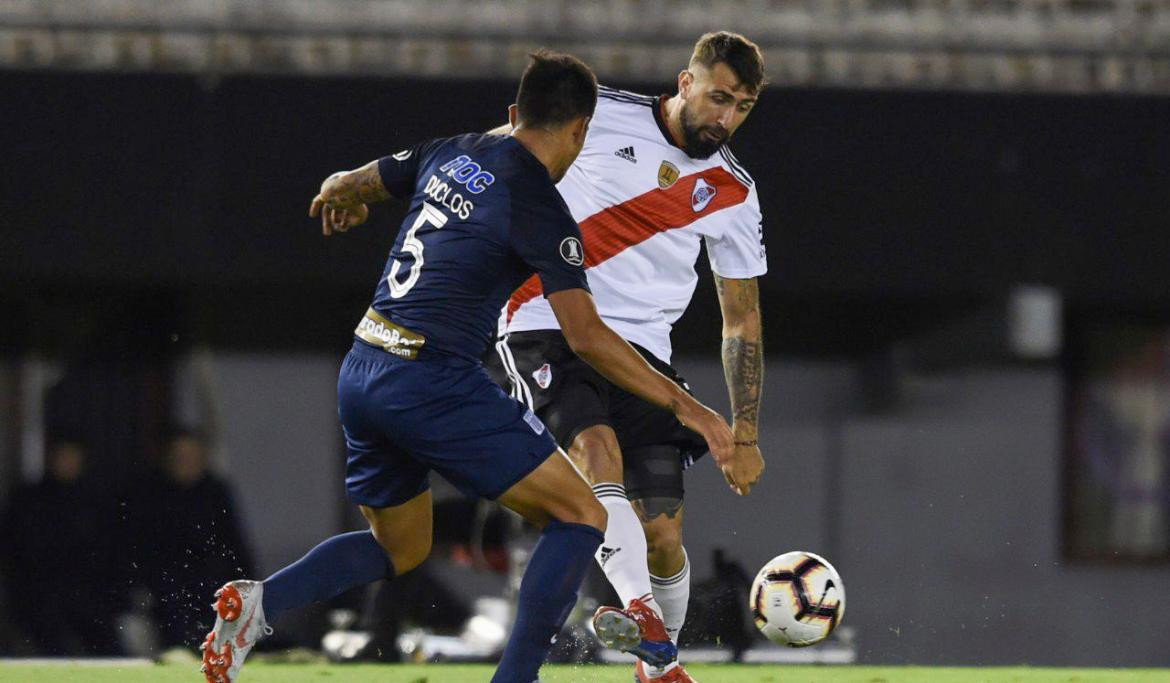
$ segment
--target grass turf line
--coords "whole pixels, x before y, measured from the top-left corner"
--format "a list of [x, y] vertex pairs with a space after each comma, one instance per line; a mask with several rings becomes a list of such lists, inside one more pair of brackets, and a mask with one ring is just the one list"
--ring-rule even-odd
[[[980, 667], [960, 668], [914, 667], [820, 666], [697, 664], [687, 667], [702, 683], [1153, 683], [1170, 681], [1170, 669], [1077, 669], [1016, 667], [1012, 668]], [[240, 683], [469, 683], [489, 680], [494, 669], [485, 665], [331, 665], [270, 664], [259, 662], [245, 666]], [[188, 665], [114, 666], [55, 665], [35, 666], [0, 663], [0, 681], [19, 683], [59, 683], [81, 681], [88, 683], [198, 683], [201, 679], [196, 667]], [[547, 683], [629, 683], [632, 678], [632, 666], [550, 665], [542, 669], [542, 682]]]

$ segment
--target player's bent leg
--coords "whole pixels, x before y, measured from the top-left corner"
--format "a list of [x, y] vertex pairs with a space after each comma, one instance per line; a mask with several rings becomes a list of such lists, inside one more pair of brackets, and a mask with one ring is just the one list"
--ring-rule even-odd
[[[649, 560], [651, 584], [656, 600], [662, 609], [665, 626], [672, 640], [677, 643], [679, 634], [685, 622], [690, 593], [690, 565], [688, 556], [682, 544], [682, 527], [683, 510], [681, 504], [675, 516], [644, 517], [650, 555]], [[654, 508], [646, 508], [639, 500], [636, 504], [641, 515], [645, 515]]]
[[568, 454], [593, 486], [593, 493], [605, 507], [609, 517], [605, 540], [598, 551], [596, 559], [625, 606], [635, 599], [644, 601], [657, 613], [659, 608], [654, 604], [646, 561], [646, 540], [639, 521], [626, 495], [621, 452], [614, 429], [607, 425], [595, 425], [582, 430], [574, 439]]
[[[363, 508], [363, 514], [370, 513], [374, 518], [368, 531], [352, 532], [335, 536], [318, 545], [298, 561], [280, 570], [264, 581], [263, 609], [269, 620], [289, 609], [327, 600], [347, 590], [381, 579], [389, 579], [414, 567], [423, 559], [430, 546], [431, 493], [427, 489], [401, 504], [379, 508]], [[396, 562], [404, 563], [400, 569]]]
[[641, 522], [647, 542], [647, 559], [651, 575], [658, 577], [667, 577], [672, 576], [682, 569], [686, 561], [686, 557], [682, 542], [682, 525], [684, 505], [681, 499], [656, 498], [635, 500], [631, 502]]
[[360, 511], [369, 524], [373, 536], [388, 555], [396, 574], [402, 574], [417, 567], [430, 555], [433, 538], [433, 504], [431, 491], [428, 489], [402, 505], [382, 508], [359, 505]]
[[626, 494], [620, 447], [612, 427], [600, 425], [582, 431], [575, 440], [571, 452], [576, 454], [575, 462], [594, 474], [593, 491], [609, 513], [609, 525], [605, 540], [598, 551], [597, 560], [622, 601], [624, 608], [601, 607], [594, 616], [593, 626], [600, 639], [606, 646], [635, 654], [641, 659], [657, 666], [667, 666], [676, 659], [677, 651], [661, 620], [661, 611], [653, 595], [647, 561], [647, 543], [641, 524]]
[[[671, 622], [666, 622], [667, 606], [660, 600], [661, 590], [655, 582], [654, 565], [650, 564], [647, 579], [652, 594], [646, 598], [631, 600], [625, 611], [606, 607], [600, 608], [594, 618], [595, 629], [607, 645], [636, 655], [640, 658], [636, 671], [636, 678], [641, 681], [656, 679], [683, 682], [692, 680], [677, 662], [677, 634], [681, 626], [681, 615], [678, 616], [679, 622], [674, 630], [669, 629]], [[688, 596], [683, 598], [681, 613], [685, 614], [686, 600]], [[636, 510], [643, 501], [633, 501], [633, 506]], [[651, 603], [659, 612], [650, 609]], [[632, 627], [633, 623], [637, 625], [636, 632]]]
[[406, 571], [418, 565], [429, 553], [431, 538], [431, 496], [428, 490], [397, 506], [382, 508], [362, 507], [362, 512], [370, 522], [371, 530], [341, 534], [324, 541], [296, 562], [282, 569], [263, 582], [242, 580], [229, 582], [216, 593], [216, 623], [203, 644], [202, 670], [208, 683], [233, 683], [249, 653], [259, 639], [272, 631], [267, 623], [285, 610], [329, 599], [349, 589], [395, 575], [396, 562]]
[[[664, 626], [672, 642], [676, 642], [685, 620], [690, 590], [690, 571], [682, 540], [683, 500], [682, 461], [678, 448], [671, 446], [653, 446], [631, 451], [627, 460], [625, 473], [632, 504], [642, 524], [647, 540], [650, 580], [655, 599], [662, 611]], [[667, 668], [639, 666], [637, 673], [639, 680], [689, 680], [684, 672], [673, 672]]]
[[543, 530], [531, 556], [519, 590], [516, 620], [492, 683], [531, 683], [537, 679], [539, 670], [576, 599], [578, 589], [606, 528], [606, 512], [591, 493], [589, 486], [558, 448], [537, 468], [498, 498], [500, 502], [541, 526]]
[[607, 514], [605, 508], [599, 503], [580, 473], [572, 465], [561, 450], [557, 449], [535, 469], [497, 498], [498, 502], [519, 514], [539, 528], [544, 528], [550, 521], [587, 525], [603, 532], [607, 525]]

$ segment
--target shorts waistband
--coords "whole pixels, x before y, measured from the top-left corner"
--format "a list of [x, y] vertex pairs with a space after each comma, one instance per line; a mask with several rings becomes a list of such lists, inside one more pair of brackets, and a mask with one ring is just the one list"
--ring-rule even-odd
[[369, 308], [353, 332], [356, 337], [370, 346], [396, 357], [407, 360], [417, 360], [420, 349], [426, 344], [426, 338], [422, 335], [389, 320], [373, 309]]

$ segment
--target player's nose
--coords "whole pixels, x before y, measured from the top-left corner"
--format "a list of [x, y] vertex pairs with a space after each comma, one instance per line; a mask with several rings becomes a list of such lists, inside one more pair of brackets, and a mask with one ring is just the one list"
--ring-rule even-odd
[[735, 108], [731, 106], [727, 106], [720, 110], [717, 122], [724, 130], [729, 130], [735, 115]]

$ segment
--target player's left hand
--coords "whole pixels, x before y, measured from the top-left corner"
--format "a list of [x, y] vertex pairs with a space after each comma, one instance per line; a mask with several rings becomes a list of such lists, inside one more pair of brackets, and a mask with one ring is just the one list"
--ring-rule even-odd
[[345, 208], [341, 208], [327, 202], [319, 193], [312, 201], [309, 211], [309, 216], [315, 218], [320, 216], [322, 221], [322, 232], [323, 236], [329, 236], [335, 232], [345, 233], [349, 228], [361, 225], [368, 219], [369, 209], [367, 205], [363, 204]]
[[739, 495], [746, 496], [758, 481], [765, 467], [761, 452], [757, 444], [753, 442], [752, 444], [737, 443], [731, 457], [719, 466], [730, 487]]

